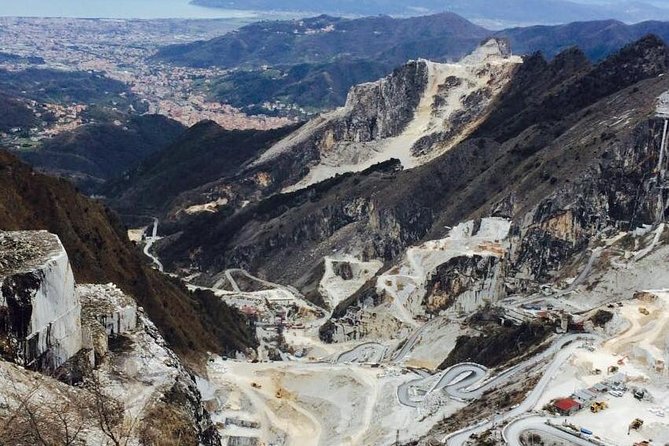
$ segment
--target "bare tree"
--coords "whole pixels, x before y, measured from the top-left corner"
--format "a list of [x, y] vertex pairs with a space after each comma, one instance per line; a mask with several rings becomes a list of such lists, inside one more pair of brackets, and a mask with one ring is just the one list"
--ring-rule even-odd
[[97, 426], [114, 446], [126, 446], [132, 435], [133, 427], [135, 423], [126, 419], [123, 405], [118, 401], [108, 395], [101, 384], [97, 374], [93, 373], [92, 377], [86, 380], [84, 385], [90, 396], [88, 407], [92, 414]]
[[[60, 445], [67, 446], [79, 444], [83, 441], [81, 435], [87, 422], [86, 418], [77, 405], [73, 401], [72, 396], [60, 390], [57, 391], [57, 398], [53, 398], [49, 401], [45, 401], [39, 393], [40, 387], [39, 382], [27, 391], [20, 391], [14, 383], [14, 408], [10, 410], [0, 426], [0, 444], [8, 446], [17, 445], [28, 445], [47, 446]], [[9, 404], [4, 405], [9, 408]]]
[[83, 432], [92, 428], [97, 429], [105, 436], [104, 445], [127, 446], [132, 435], [134, 424], [126, 418], [123, 405], [106, 393], [95, 373], [81, 389], [58, 384], [47, 390], [42, 388], [44, 381], [40, 379], [28, 389], [19, 389], [15, 382], [8, 402], [0, 407], [0, 445], [5, 446], [72, 446], [84, 444]]

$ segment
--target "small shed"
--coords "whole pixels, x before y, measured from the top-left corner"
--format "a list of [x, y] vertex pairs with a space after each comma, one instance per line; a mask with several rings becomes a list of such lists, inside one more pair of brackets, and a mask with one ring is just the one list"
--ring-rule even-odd
[[588, 389], [583, 389], [576, 391], [572, 396], [574, 399], [582, 401], [584, 404], [594, 400], [597, 396], [597, 394]]
[[569, 398], [565, 398], [563, 399], [559, 399], [554, 402], [553, 405], [557, 412], [561, 415], [566, 416], [571, 415], [579, 410], [583, 407], [578, 402], [573, 399]]
[[604, 382], [598, 382], [600, 383], [596, 383], [592, 388], [598, 392], [604, 393], [608, 392], [609, 388], [609, 386]]

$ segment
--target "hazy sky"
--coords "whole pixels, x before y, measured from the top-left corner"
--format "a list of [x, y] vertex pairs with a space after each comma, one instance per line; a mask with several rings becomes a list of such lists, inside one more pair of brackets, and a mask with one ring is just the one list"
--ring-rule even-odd
[[52, 17], [85, 17], [108, 18], [207, 18], [250, 16], [241, 12], [207, 8], [190, 5], [188, 0], [0, 0], [0, 16], [29, 16]]
[[[570, 0], [578, 3], [593, 4], [608, 4], [623, 3], [628, 0]], [[640, 2], [654, 5], [660, 7], [664, 7], [669, 8], [669, 0], [639, 0]]]
[[[127, 18], [210, 18], [253, 17], [253, 14], [237, 11], [230, 11], [200, 7], [189, 4], [189, 0], [0, 0], [0, 16], [74, 17]], [[569, 0], [575, 2], [591, 4], [612, 4], [626, 2], [633, 2], [636, 0]], [[637, 0], [643, 2], [669, 9], [669, 0]], [[490, 0], [491, 5], [499, 6], [504, 2], [500, 0]], [[319, 1], [314, 1], [314, 8], [318, 8]], [[449, 4], [449, 0], [443, 0], [444, 7]], [[411, 0], [407, 0], [407, 4], [411, 4]]]

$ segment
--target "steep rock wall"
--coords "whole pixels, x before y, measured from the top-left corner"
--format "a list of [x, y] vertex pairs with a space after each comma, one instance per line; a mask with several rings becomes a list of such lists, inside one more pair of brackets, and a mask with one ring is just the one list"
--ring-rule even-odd
[[3, 341], [3, 354], [20, 364], [40, 369], [55, 369], [77, 353], [82, 347], [82, 333], [80, 315], [81, 307], [74, 289], [74, 280], [67, 254], [57, 236], [43, 232], [1, 232], [0, 237], [0, 254], [6, 266], [0, 275], [0, 337]]
[[428, 290], [423, 303], [428, 313], [438, 313], [454, 305], [460, 312], [471, 313], [482, 307], [487, 303], [493, 303], [504, 296], [503, 292], [504, 262], [500, 258], [493, 256], [484, 257], [479, 255], [475, 255], [471, 257], [457, 257], [438, 267], [435, 273], [428, 283]]

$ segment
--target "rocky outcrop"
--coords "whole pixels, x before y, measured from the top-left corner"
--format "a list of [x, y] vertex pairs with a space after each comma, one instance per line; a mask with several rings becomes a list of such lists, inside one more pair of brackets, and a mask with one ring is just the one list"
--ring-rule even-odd
[[0, 232], [0, 353], [5, 357], [27, 367], [43, 370], [54, 370], [82, 349], [82, 332], [80, 316], [81, 307], [74, 289], [74, 280], [67, 254], [57, 236], [45, 232]]
[[109, 338], [125, 334], [136, 330], [138, 321], [137, 314], [137, 306], [134, 300], [122, 292], [114, 284], [100, 285], [93, 285], [87, 284], [77, 286], [76, 290], [82, 303], [82, 322], [84, 333], [84, 347], [93, 352], [93, 363], [98, 365], [109, 350]]
[[380, 81], [361, 85], [351, 88], [345, 107], [315, 119], [265, 152], [254, 164], [255, 168], [272, 171], [274, 162], [293, 166], [289, 177], [280, 178], [280, 184], [291, 190], [299, 189], [342, 173], [359, 171], [394, 157], [400, 159], [404, 168], [412, 168], [423, 164], [446, 151], [473, 131], [484, 116], [494, 98], [501, 93], [521, 59], [510, 55], [507, 43], [503, 40], [491, 39], [457, 64], [443, 64], [422, 60], [410, 62]]
[[[346, 115], [325, 139], [330, 139], [331, 143], [342, 141], [365, 142], [399, 135], [403, 131], [414, 116], [417, 107], [428, 84], [430, 72], [428, 61], [421, 60], [410, 62], [394, 71], [390, 76], [379, 81], [355, 86], [351, 90], [348, 95], [345, 107]], [[322, 147], [327, 150], [327, 146]]]
[[470, 313], [488, 304], [493, 303], [504, 296], [503, 289], [504, 268], [502, 260], [494, 256], [483, 257], [478, 254], [471, 257], [457, 257], [439, 266], [429, 281], [423, 304], [427, 312], [436, 314], [456, 304], [456, 308], [463, 313]]
[[[220, 439], [204, 406], [193, 376], [170, 349], [154, 325], [137, 306], [134, 300], [112, 284], [76, 286], [67, 255], [58, 237], [45, 231], [24, 231], [20, 232], [0, 232], [0, 353], [2, 357], [22, 366], [57, 376], [63, 381], [90, 387], [90, 380], [95, 376], [94, 395], [110, 393], [110, 399], [135, 416], [143, 419], [143, 433], [138, 429], [128, 435], [139, 438], [152, 429], [157, 429], [152, 440], [162, 442], [173, 437], [182, 441], [190, 435], [194, 442], [210, 446], [220, 445]], [[171, 423], [176, 423], [173, 431], [165, 427]], [[0, 359], [0, 370], [7, 363]], [[68, 417], [80, 416], [67, 413]]]
[[[170, 350], [162, 336], [144, 313], [140, 312], [138, 316], [138, 330], [129, 337], [131, 349], [114, 353], [112, 363], [107, 365], [105, 372], [111, 386], [120, 400], [137, 405], [138, 398], [140, 403], [137, 414], [141, 421], [135, 433], [146, 444], [184, 441], [183, 437], [206, 446], [217, 446], [221, 444], [221, 439], [204, 404], [193, 373], [188, 370], [174, 352]], [[135, 381], [142, 391], [140, 395], [128, 395], [127, 380]], [[146, 380], [145, 376], [153, 376], [152, 380]]]
[[304, 176], [306, 169], [313, 165], [338, 159], [342, 162], [364, 163], [373, 156], [375, 141], [396, 136], [403, 132], [415, 115], [418, 106], [427, 89], [432, 73], [430, 62], [422, 60], [410, 62], [394, 71], [391, 75], [378, 81], [353, 87], [349, 93], [346, 104], [343, 108], [316, 118], [263, 153], [253, 165], [257, 169], [268, 172], [274, 172], [273, 164], [291, 165], [287, 177], [272, 175], [279, 184], [285, 186], [296, 183]]
[[608, 228], [614, 230], [630, 230], [645, 224], [653, 224], [660, 218], [667, 218], [666, 209], [659, 208], [659, 204], [667, 201], [666, 192], [662, 192], [655, 186], [659, 180], [657, 168], [662, 124], [660, 120], [652, 119], [642, 122], [625, 135], [617, 137], [611, 136], [600, 162], [566, 186], [555, 191], [541, 201], [518, 221], [516, 231], [516, 249], [512, 258], [512, 269], [517, 279], [535, 281], [552, 279], [578, 253], [584, 250], [595, 235]]

